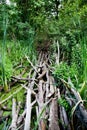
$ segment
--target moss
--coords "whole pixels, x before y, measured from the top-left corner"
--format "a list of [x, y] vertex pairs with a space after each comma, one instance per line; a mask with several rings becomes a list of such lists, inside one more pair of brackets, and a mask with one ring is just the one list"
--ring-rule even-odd
[[[21, 88], [20, 86], [16, 86], [14, 87], [9, 91], [11, 92], [6, 93], [2, 93], [1, 96], [0, 101], [3, 101], [13, 94], [14, 94], [13, 96], [4, 103], [2, 103], [10, 109], [12, 109], [12, 99], [14, 96], [17, 100], [17, 102], [19, 102], [23, 103], [25, 99], [24, 95], [25, 91], [25, 89], [24, 88], [20, 90], [17, 94], [16, 94], [13, 93]], [[8, 114], [9, 113], [7, 112], [3, 113], [6, 115]], [[7, 114], [6, 114], [6, 113], [7, 113]]]

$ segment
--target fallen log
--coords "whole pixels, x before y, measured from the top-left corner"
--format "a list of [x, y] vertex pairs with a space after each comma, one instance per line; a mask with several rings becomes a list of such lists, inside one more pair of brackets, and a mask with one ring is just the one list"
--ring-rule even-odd
[[54, 97], [51, 103], [50, 102], [50, 107], [49, 120], [49, 130], [60, 130], [60, 128], [58, 122], [58, 106], [57, 101]]
[[37, 101], [39, 106], [39, 110], [38, 113], [40, 116], [41, 112], [42, 114], [40, 118], [39, 123], [39, 130], [46, 130], [46, 125], [44, 121], [45, 117], [45, 110], [43, 113], [42, 112], [44, 104], [44, 99], [43, 86], [44, 81], [42, 80], [40, 80], [39, 83], [38, 89], [39, 93], [38, 91], [38, 97]]
[[[60, 113], [59, 111], [60, 115], [60, 117], [62, 128], [63, 130], [67, 130], [65, 129], [70, 130], [71, 130], [70, 124], [68, 120], [67, 114], [65, 108], [59, 104]], [[58, 100], [61, 99], [60, 90], [58, 88], [57, 92], [58, 90]]]

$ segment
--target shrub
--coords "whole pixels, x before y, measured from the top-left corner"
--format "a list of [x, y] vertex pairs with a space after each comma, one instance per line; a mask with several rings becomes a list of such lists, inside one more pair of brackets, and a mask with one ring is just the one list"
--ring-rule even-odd
[[76, 68], [75, 64], [73, 64], [70, 66], [66, 65], [68, 64], [64, 62], [62, 62], [58, 65], [56, 65], [55, 64], [54, 69], [53, 75], [57, 82], [60, 84], [60, 79], [64, 79], [64, 80], [68, 81], [69, 76], [74, 84], [75, 82], [76, 84], [76, 77], [78, 74], [77, 68]]

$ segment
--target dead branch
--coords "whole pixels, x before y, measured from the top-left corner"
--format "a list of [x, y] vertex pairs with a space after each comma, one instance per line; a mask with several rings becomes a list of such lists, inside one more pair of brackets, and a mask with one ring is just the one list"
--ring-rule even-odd
[[46, 70], [45, 70], [41, 73], [43, 74], [41, 74], [36, 78], [38, 79], [42, 79], [42, 77], [46, 74]]
[[36, 69], [36, 68], [27, 56], [25, 54], [25, 56], [27, 60], [31, 65], [37, 74], [38, 72]]
[[68, 83], [71, 87], [70, 88], [73, 93], [75, 96], [77, 100], [78, 101], [82, 100], [80, 95], [78, 91], [77, 92], [70, 78], [68, 79]]
[[16, 112], [16, 101], [13, 97], [13, 99], [12, 112], [12, 122], [10, 127], [9, 130], [16, 130], [17, 128], [17, 116], [18, 116]]
[[12, 79], [16, 80], [15, 79], [18, 81], [18, 80], [21, 81], [19, 80], [28, 81], [34, 81], [32, 80], [37, 81], [36, 79], [28, 78], [22, 78], [17, 76], [16, 78], [16, 76], [12, 76]]
[[58, 40], [57, 42], [57, 49], [58, 53], [56, 58], [56, 62], [59, 66], [59, 64], [60, 52]]
[[55, 91], [55, 87], [53, 86], [54, 80], [55, 79], [51, 76], [49, 77], [50, 81], [50, 92], [48, 96], [49, 96], [53, 95]]
[[26, 104], [27, 107], [26, 112], [26, 116], [25, 121], [24, 130], [30, 130], [31, 116], [31, 91], [32, 90], [28, 89], [27, 93], [27, 97], [26, 101], [27, 99]]
[[26, 110], [24, 110], [24, 111], [19, 117], [17, 121], [17, 126], [19, 126], [24, 120], [24, 118], [26, 114]]

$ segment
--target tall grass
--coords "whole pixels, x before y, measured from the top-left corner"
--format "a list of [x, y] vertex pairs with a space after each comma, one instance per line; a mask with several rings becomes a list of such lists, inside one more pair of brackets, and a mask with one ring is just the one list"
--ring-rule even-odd
[[81, 58], [82, 62], [83, 76], [83, 81], [87, 82], [87, 37], [86, 36], [82, 37], [82, 39], [80, 40], [81, 52]]
[[34, 45], [35, 39], [35, 32], [33, 28], [31, 28], [29, 32], [27, 44], [28, 44], [28, 54], [30, 57], [33, 63], [34, 62], [35, 64], [36, 60], [36, 57], [35, 44]]
[[80, 49], [81, 53], [80, 51], [81, 57], [82, 67], [81, 70], [82, 68], [82, 73], [79, 74], [82, 82], [83, 82], [81, 86], [80, 93], [83, 99], [86, 100], [87, 100], [87, 36], [83, 35], [85, 36], [82, 36], [82, 38], [80, 40], [81, 51]]
[[1, 62], [2, 66], [2, 80], [3, 86], [6, 91], [8, 91], [7, 82], [5, 74], [5, 56], [6, 42], [6, 38], [7, 24], [7, 20], [6, 9], [6, 5], [4, 0], [3, 3], [3, 36], [2, 49], [1, 54], [2, 64]]

